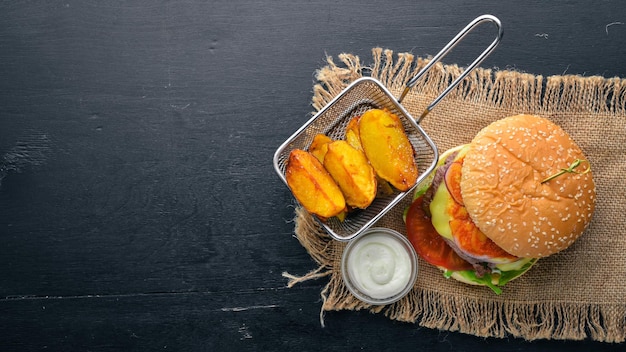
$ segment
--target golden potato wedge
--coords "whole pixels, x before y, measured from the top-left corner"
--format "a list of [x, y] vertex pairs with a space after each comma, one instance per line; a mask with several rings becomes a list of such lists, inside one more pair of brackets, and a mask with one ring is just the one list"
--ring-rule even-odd
[[337, 184], [316, 157], [312, 154], [304, 150], [296, 149], [290, 153], [286, 169], [286, 179], [288, 185], [295, 197], [306, 210], [323, 218], [328, 218], [339, 215], [346, 211], [346, 204], [344, 196]]
[[372, 109], [364, 113], [359, 120], [359, 134], [364, 153], [378, 175], [400, 191], [408, 191], [415, 183], [418, 176], [418, 171], [414, 156], [414, 150], [405, 132], [400, 120], [396, 115], [380, 109]]
[[[346, 127], [345, 136], [346, 141], [353, 147], [358, 150], [363, 151], [360, 139], [359, 132], [359, 122], [360, 116], [354, 116], [348, 123]], [[382, 196], [380, 197], [391, 195], [393, 192], [392, 186], [388, 182], [377, 175], [377, 183], [378, 187], [377, 196]]]
[[322, 163], [324, 162], [324, 158], [327, 151], [327, 144], [333, 141], [327, 136], [323, 134], [316, 134], [309, 148], [309, 152], [312, 154]]
[[377, 190], [376, 174], [363, 153], [353, 147], [347, 142], [343, 140], [339, 140], [328, 144], [328, 150], [324, 159], [324, 166], [338, 185], [344, 195], [347, 205], [356, 208], [365, 208], [370, 205], [376, 196]]
[[358, 123], [361, 116], [355, 116], [349, 121], [346, 127], [345, 136], [345, 140], [353, 147], [358, 150], [362, 151], [362, 148], [359, 135], [359, 130]]

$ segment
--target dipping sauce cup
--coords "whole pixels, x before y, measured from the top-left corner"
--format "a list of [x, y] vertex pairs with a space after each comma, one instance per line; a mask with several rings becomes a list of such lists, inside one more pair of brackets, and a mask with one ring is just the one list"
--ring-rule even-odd
[[384, 305], [392, 303], [402, 298], [411, 290], [417, 277], [418, 265], [416, 252], [406, 237], [396, 231], [385, 228], [370, 228], [349, 242], [343, 253], [342, 260], [342, 277], [347, 287], [353, 295], [364, 302], [375, 305]]

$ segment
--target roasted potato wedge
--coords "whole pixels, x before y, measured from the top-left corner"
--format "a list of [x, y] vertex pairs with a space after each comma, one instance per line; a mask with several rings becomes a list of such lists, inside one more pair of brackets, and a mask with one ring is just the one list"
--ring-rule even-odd
[[360, 116], [356, 116], [351, 118], [346, 127], [345, 135], [345, 139], [350, 145], [356, 149], [361, 151], [363, 150], [361, 145], [359, 133], [359, 127], [358, 123], [359, 123]]
[[345, 217], [346, 207], [345, 199], [342, 192], [337, 184], [318, 159], [312, 154], [304, 150], [296, 149], [290, 153], [286, 169], [286, 179], [288, 185], [295, 197], [306, 210], [324, 219], [336, 216], [341, 216]]
[[342, 192], [346, 200], [347, 205], [354, 208], [365, 208], [371, 204], [375, 197], [377, 192], [377, 186], [376, 175], [374, 170], [363, 153], [353, 147], [347, 142], [343, 140], [339, 140], [328, 144], [328, 150], [324, 159], [324, 166], [338, 185]]
[[400, 191], [407, 191], [417, 182], [418, 173], [417, 165], [414, 158], [414, 150], [405, 132], [400, 120], [396, 115], [380, 109], [373, 109], [365, 112], [359, 120], [359, 135], [362, 148], [367, 158], [378, 175]]
[[[345, 140], [353, 147], [358, 150], [363, 151], [360, 139], [359, 132], [359, 122], [360, 116], [356, 116], [351, 118], [346, 127], [345, 136]], [[393, 192], [392, 186], [388, 182], [377, 175], [377, 183], [378, 187], [377, 196], [387, 196], [392, 194]]]
[[313, 154], [322, 164], [323, 164], [325, 155], [328, 149], [327, 145], [333, 140], [327, 136], [323, 134], [316, 134], [309, 148], [309, 152]]

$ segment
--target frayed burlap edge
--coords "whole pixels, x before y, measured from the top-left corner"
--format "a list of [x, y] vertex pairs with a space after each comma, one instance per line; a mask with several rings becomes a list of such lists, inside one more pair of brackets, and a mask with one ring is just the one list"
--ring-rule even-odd
[[[319, 322], [324, 326], [324, 313], [329, 311], [365, 309], [373, 313], [381, 313], [391, 319], [413, 323], [425, 327], [470, 334], [475, 336], [504, 338], [510, 336], [531, 340], [544, 339], [577, 340], [587, 339], [616, 343], [626, 341], [626, 306], [622, 305], [569, 302], [504, 302], [497, 300], [477, 300], [415, 287], [412, 294], [393, 304], [386, 306], [373, 306], [362, 302], [350, 294], [341, 279], [340, 259], [345, 243], [333, 240], [309, 213], [301, 208], [296, 208], [295, 233], [301, 244], [318, 264], [318, 268], [302, 276], [282, 273], [289, 280], [288, 287], [307, 280], [330, 277], [321, 293], [322, 303]], [[626, 113], [626, 81], [618, 78], [608, 79], [601, 77], [559, 76], [543, 77], [525, 73], [478, 68], [447, 97], [461, 97], [468, 102], [484, 102], [505, 108], [508, 102], [515, 101], [516, 111], [551, 114], [566, 106], [569, 111], [619, 113]], [[409, 53], [398, 53], [394, 61], [393, 51], [374, 47], [372, 51], [374, 63], [372, 67], [362, 67], [358, 57], [350, 54], [340, 54], [339, 58], [344, 66], [338, 66], [331, 57], [326, 58], [328, 65], [318, 71], [312, 104], [316, 111], [321, 109], [353, 81], [362, 76], [362, 70], [370, 70], [371, 76], [377, 79], [393, 92], [400, 92], [411, 77], [427, 63], [427, 59], [417, 58]], [[463, 70], [454, 65], [437, 64], [409, 94], [419, 103], [428, 103]], [[591, 90], [598, 99], [588, 99]]]

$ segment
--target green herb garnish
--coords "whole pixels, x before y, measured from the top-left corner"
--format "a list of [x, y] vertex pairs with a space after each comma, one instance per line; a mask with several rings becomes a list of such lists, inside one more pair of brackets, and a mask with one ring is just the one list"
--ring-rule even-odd
[[[589, 162], [587, 160], [581, 159], [576, 159], [568, 168], [564, 168], [562, 169], [558, 172], [546, 178], [542, 181], [541, 182], [542, 184], [547, 182], [566, 173], [584, 174], [589, 172], [590, 170]], [[587, 168], [584, 170], [580, 172], [575, 170], [574, 169], [580, 166], [583, 162], [587, 163]]]

